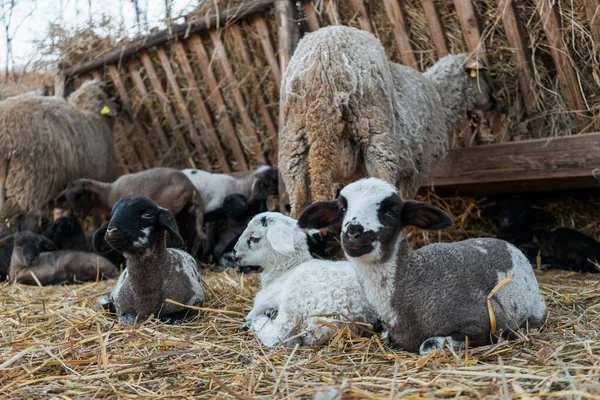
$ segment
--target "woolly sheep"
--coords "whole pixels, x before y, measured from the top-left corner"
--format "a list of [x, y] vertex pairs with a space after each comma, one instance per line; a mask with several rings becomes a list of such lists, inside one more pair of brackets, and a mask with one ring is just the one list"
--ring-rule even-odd
[[376, 310], [392, 341], [409, 351], [419, 351], [423, 354], [442, 346], [446, 338], [456, 348], [467, 335], [472, 346], [490, 344], [494, 333], [488, 312], [487, 297], [497, 285], [503, 284], [490, 299], [498, 328], [504, 334], [510, 334], [521, 328], [537, 328], [544, 322], [547, 311], [531, 266], [525, 256], [513, 244], [497, 239], [472, 239], [455, 243], [431, 244], [417, 250], [410, 250], [404, 228], [411, 225], [424, 229], [443, 229], [453, 224], [451, 218], [437, 207], [416, 201], [403, 201], [394, 186], [375, 177], [361, 180], [344, 187], [337, 201], [315, 203], [307, 208], [299, 218], [298, 225], [305, 229], [322, 228], [335, 221], [342, 221], [341, 243], [347, 258], [358, 271], [368, 300]]
[[22, 284], [37, 285], [36, 279], [31, 275], [33, 274], [42, 285], [48, 285], [66, 282], [75, 282], [92, 281], [98, 278], [115, 278], [119, 272], [117, 268], [107, 260], [96, 254], [79, 251], [67, 250], [53, 251], [57, 248], [49, 239], [44, 236], [27, 231], [23, 231], [0, 240], [0, 246], [13, 246], [9, 275], [9, 279]]
[[43, 215], [44, 209], [69, 181], [83, 177], [107, 181], [114, 180], [119, 174], [113, 143], [113, 127], [118, 105], [105, 93], [102, 83], [98, 81], [88, 81], [70, 95], [68, 101], [61, 98], [30, 95], [19, 96], [0, 102], [0, 216], [5, 218], [20, 214], [36, 219]]
[[134, 323], [136, 319], [144, 320], [153, 315], [159, 319], [173, 320], [180, 319], [192, 313], [186, 308], [164, 301], [170, 299], [182, 304], [196, 306], [202, 304], [204, 295], [197, 264], [193, 257], [185, 252], [174, 248], [167, 248], [167, 237], [169, 235], [172, 247], [179, 247], [183, 245], [183, 241], [178, 232], [173, 214], [167, 209], [160, 207], [145, 196], [131, 196], [122, 198], [113, 206], [111, 219], [96, 232], [93, 240], [94, 248], [101, 253], [114, 249], [123, 253], [127, 261], [127, 267], [121, 275], [116, 285], [110, 294], [100, 301], [103, 306], [121, 315], [130, 323]]
[[404, 196], [412, 197], [421, 184], [427, 180], [436, 160], [443, 158], [448, 148], [449, 136], [462, 118], [464, 110], [471, 106], [490, 108], [493, 100], [487, 80], [475, 78], [486, 74], [474, 73], [483, 67], [476, 62], [464, 67], [468, 57], [463, 54], [446, 56], [423, 74], [413, 69], [389, 62], [380, 41], [373, 34], [353, 28], [341, 26], [330, 26], [306, 35], [299, 43], [283, 76], [280, 95], [280, 133], [279, 164], [291, 205], [291, 216], [295, 217], [312, 201], [326, 201], [334, 198], [335, 184], [345, 184], [365, 176], [373, 176], [401, 186]]
[[[348, 262], [323, 261], [312, 258], [308, 250], [307, 235], [298, 228], [295, 220], [278, 213], [266, 212], [256, 215], [250, 222], [235, 246], [235, 259], [241, 265], [258, 265], [264, 268], [261, 276], [262, 290], [255, 296], [253, 308], [247, 316], [245, 326], [253, 331], [265, 346], [273, 346], [282, 342], [292, 347], [296, 344], [307, 345], [321, 345], [330, 338], [334, 332], [331, 328], [320, 323], [319, 319], [337, 326], [344, 320], [373, 323], [376, 317], [366, 300], [354, 270]], [[322, 314], [339, 314], [339, 316], [326, 316]], [[356, 325], [350, 328], [356, 332]]]

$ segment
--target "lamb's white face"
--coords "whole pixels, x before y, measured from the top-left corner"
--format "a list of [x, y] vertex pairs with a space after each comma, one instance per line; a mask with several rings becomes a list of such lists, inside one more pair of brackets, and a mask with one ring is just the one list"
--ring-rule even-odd
[[275, 263], [283, 257], [288, 257], [292, 255], [296, 252], [296, 247], [302, 240], [306, 241], [306, 235], [298, 228], [295, 220], [279, 213], [271, 212], [264, 212], [252, 218], [236, 244], [234, 249], [235, 259], [241, 266], [260, 266], [266, 269], [273, 263]]

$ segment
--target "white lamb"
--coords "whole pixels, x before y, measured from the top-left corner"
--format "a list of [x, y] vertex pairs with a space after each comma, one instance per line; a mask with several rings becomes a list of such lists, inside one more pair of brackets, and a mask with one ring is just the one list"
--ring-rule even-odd
[[[377, 321], [375, 314], [368, 304], [353, 267], [347, 262], [324, 261], [315, 259], [309, 253], [306, 233], [299, 229], [295, 220], [279, 213], [265, 212], [254, 217], [250, 222], [235, 246], [235, 259], [241, 265], [253, 265], [262, 266], [264, 270], [261, 276], [262, 290], [255, 296], [253, 308], [246, 318], [246, 324], [241, 328], [252, 330], [265, 346], [274, 346], [281, 343], [291, 347], [297, 344], [304, 345], [319, 345], [325, 343], [336, 332], [319, 321], [340, 327], [340, 321], [353, 321], [373, 324]], [[358, 332], [358, 326], [352, 324], [350, 328], [354, 333]]]

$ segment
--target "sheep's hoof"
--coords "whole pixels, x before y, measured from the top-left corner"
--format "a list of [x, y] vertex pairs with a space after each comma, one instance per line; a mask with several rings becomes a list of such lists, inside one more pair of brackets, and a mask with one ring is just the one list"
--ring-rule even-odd
[[99, 301], [100, 306], [106, 311], [112, 313], [116, 313], [116, 309], [110, 295], [109, 295], [102, 297]]
[[137, 318], [134, 316], [130, 314], [121, 314], [119, 318], [119, 323], [124, 325], [128, 324], [131, 325], [135, 325]]
[[238, 271], [245, 274], [247, 273], [258, 272], [260, 268], [261, 267], [251, 266], [239, 266], [238, 264], [237, 269]]
[[446, 343], [452, 347], [455, 351], [460, 349], [464, 345], [464, 341], [457, 341], [453, 339], [449, 336], [445, 337], [438, 336], [440, 337], [432, 337], [425, 340], [421, 345], [419, 349], [419, 354], [423, 356], [423, 355], [427, 355], [437, 349], [443, 350]]
[[246, 323], [244, 324], [238, 328], [237, 332], [240, 333], [246, 332], [249, 331], [250, 328], [248, 324]]
[[265, 310], [264, 314], [270, 318], [270, 319], [274, 319], [276, 318], [278, 313], [278, 309], [274, 308], [269, 308]]

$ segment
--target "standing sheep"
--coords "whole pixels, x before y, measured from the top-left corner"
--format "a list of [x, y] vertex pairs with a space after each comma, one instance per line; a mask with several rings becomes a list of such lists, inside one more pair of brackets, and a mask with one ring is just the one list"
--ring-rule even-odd
[[487, 109], [493, 104], [490, 87], [485, 79], [477, 79], [480, 65], [475, 62], [465, 66], [468, 61], [465, 54], [447, 56], [423, 74], [410, 68], [389, 62], [383, 47], [377, 38], [368, 32], [344, 26], [325, 27], [305, 36], [299, 44], [283, 76], [280, 97], [280, 135], [279, 164], [290, 199], [292, 217], [296, 217], [311, 201], [323, 201], [333, 199], [335, 192], [334, 183], [349, 183], [367, 174], [401, 186], [405, 196], [412, 197], [429, 176], [435, 162], [444, 156], [448, 148], [449, 136], [461, 120], [464, 110], [471, 106]]
[[118, 105], [107, 95], [100, 81], [88, 81], [70, 95], [67, 102], [63, 98], [26, 95], [10, 98], [0, 103], [0, 215], [5, 218], [21, 214], [28, 217], [27, 225], [42, 215], [44, 209], [64, 187], [69, 181], [83, 177], [105, 181], [113, 181], [119, 174], [113, 143], [113, 127]]

